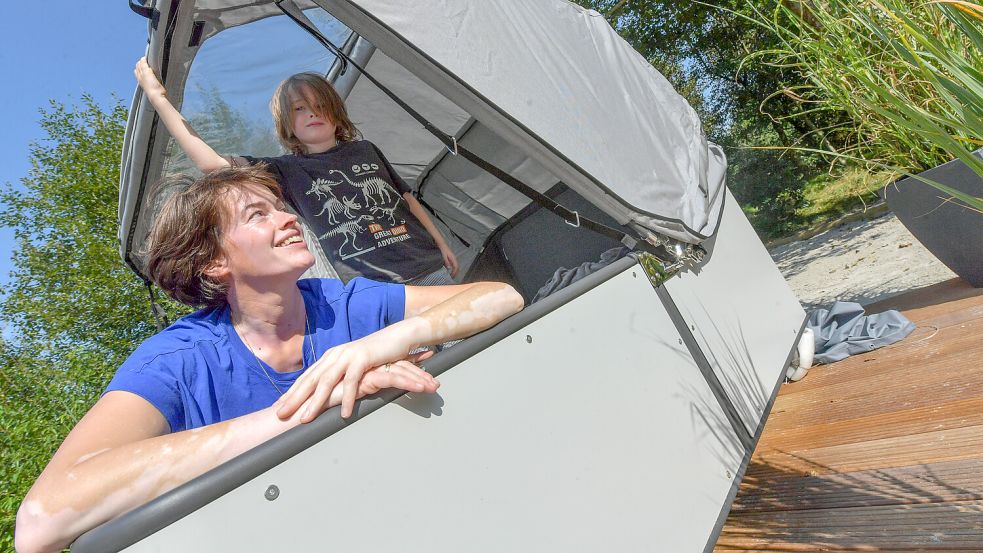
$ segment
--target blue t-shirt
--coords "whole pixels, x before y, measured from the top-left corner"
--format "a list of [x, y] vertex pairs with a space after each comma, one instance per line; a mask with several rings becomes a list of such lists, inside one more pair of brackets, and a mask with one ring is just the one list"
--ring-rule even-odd
[[[235, 331], [231, 323], [229, 306], [201, 310], [180, 319], [163, 331], [143, 342], [120, 367], [105, 392], [120, 390], [137, 394], [153, 404], [166, 418], [172, 432], [195, 428], [241, 416], [271, 406], [305, 370], [279, 374], [252, 354]], [[403, 285], [381, 283], [357, 277], [345, 285], [335, 279], [305, 279], [297, 282], [305, 303], [311, 334], [306, 337], [303, 347], [304, 366], [308, 367], [332, 346], [356, 340], [404, 318], [405, 292]]]

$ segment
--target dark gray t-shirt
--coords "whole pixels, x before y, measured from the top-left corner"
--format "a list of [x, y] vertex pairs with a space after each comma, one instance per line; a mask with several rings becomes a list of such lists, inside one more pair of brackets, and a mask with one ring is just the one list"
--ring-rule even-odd
[[428, 232], [410, 211], [402, 195], [410, 190], [375, 145], [367, 141], [341, 142], [325, 153], [306, 155], [287, 155], [270, 158], [244, 157], [250, 163], [265, 162], [281, 184], [286, 200], [306, 221], [319, 240], [321, 247], [342, 280], [347, 281], [357, 276], [363, 276], [375, 280], [403, 283], [438, 270], [443, 264], [441, 253]]

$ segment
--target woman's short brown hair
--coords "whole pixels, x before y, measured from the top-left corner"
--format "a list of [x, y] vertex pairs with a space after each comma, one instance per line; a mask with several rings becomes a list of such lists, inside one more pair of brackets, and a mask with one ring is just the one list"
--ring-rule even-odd
[[304, 145], [298, 140], [292, 127], [292, 107], [290, 99], [291, 94], [304, 97], [312, 109], [319, 117], [328, 119], [336, 125], [336, 140], [340, 142], [356, 140], [358, 132], [349, 118], [344, 102], [332, 85], [322, 75], [311, 72], [304, 72], [289, 77], [278, 86], [271, 99], [270, 106], [278, 138], [284, 147], [295, 154], [306, 154]]
[[223, 229], [227, 228], [231, 214], [231, 199], [246, 188], [251, 187], [267, 190], [278, 200], [283, 200], [279, 184], [263, 165], [241, 167], [230, 167], [211, 172], [197, 179], [182, 175], [168, 179], [158, 186], [158, 190], [180, 187], [167, 200], [155, 220], [147, 241], [147, 271], [150, 278], [174, 300], [195, 307], [220, 307], [226, 303], [227, 284], [206, 275], [205, 271], [223, 254], [222, 245]]

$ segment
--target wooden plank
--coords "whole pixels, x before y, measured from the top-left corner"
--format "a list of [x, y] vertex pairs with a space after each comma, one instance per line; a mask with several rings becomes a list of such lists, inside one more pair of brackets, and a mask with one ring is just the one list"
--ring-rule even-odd
[[[904, 340], [874, 351], [853, 356], [832, 364], [815, 366], [807, 378], [794, 385], [789, 385], [784, 393], [790, 395], [808, 392], [813, 389], [837, 384], [850, 379], [865, 375], [864, 371], [876, 371], [881, 372], [901, 369], [931, 360], [939, 355], [966, 346], [960, 342], [983, 326], [983, 321], [977, 318], [960, 324], [942, 328], [924, 326], [916, 330]], [[812, 376], [822, 376], [814, 380]]]
[[[867, 370], [880, 372], [902, 364], [910, 364], [919, 360], [930, 359], [941, 353], [935, 348], [944, 346], [950, 337], [947, 332], [940, 335], [943, 330], [968, 324], [975, 325], [983, 325], [983, 294], [972, 299], [975, 304], [956, 311], [942, 313], [936, 317], [916, 322], [920, 326], [904, 340], [866, 354], [857, 355], [834, 364], [816, 366], [807, 378], [800, 382], [783, 388], [782, 396], [803, 392], [808, 392], [813, 389], [856, 377], [856, 364], [874, 364], [866, 366]], [[973, 333], [972, 329], [961, 328], [961, 333]], [[819, 375], [823, 378], [813, 378]]]
[[[803, 393], [782, 394], [776, 401], [774, 425], [770, 419], [768, 424], [776, 429], [841, 420], [935, 405], [954, 397], [964, 398], [983, 395], [983, 371], [975, 370], [983, 355], [983, 342], [978, 338], [983, 332], [983, 325], [949, 336], [945, 347], [936, 349], [925, 355], [913, 355], [909, 362], [888, 366], [871, 365], [860, 368], [855, 364], [855, 379], [846, 379]], [[795, 411], [794, 417], [782, 416], [787, 412]]]
[[921, 368], [923, 364], [935, 361], [941, 356], [968, 350], [982, 351], [983, 345], [973, 339], [983, 330], [983, 317], [971, 321], [939, 330], [931, 329], [916, 330], [905, 340], [872, 352], [853, 356], [833, 364], [815, 366], [803, 381], [783, 386], [780, 398], [786, 402], [811, 396], [818, 390], [854, 382], [858, 379], [878, 377], [904, 371], [924, 372]]
[[899, 505], [786, 511], [775, 513], [745, 513], [732, 517], [718, 541], [718, 546], [736, 548], [741, 547], [763, 549], [824, 550], [927, 550], [946, 549], [983, 550], [983, 500], [923, 505]]
[[[905, 340], [871, 352], [857, 355], [832, 364], [814, 366], [806, 378], [796, 383], [790, 383], [782, 388], [782, 397], [794, 397], [798, 394], [809, 394], [816, 389], [836, 384], [861, 375], [857, 371], [888, 371], [919, 360], [923, 361], [937, 356], [947, 336], [939, 336], [940, 329], [933, 326], [922, 326], [913, 331]], [[864, 367], [858, 370], [858, 365]]]
[[834, 472], [849, 472], [879, 468], [907, 466], [972, 458], [983, 452], [983, 426], [972, 426], [908, 436], [901, 436], [826, 447], [811, 448], [803, 451], [786, 451], [771, 449], [754, 455], [759, 464], [750, 466], [747, 473], [753, 476], [758, 467], [771, 465], [806, 475], [826, 474]]
[[[810, 552], [823, 551], [830, 551], [833, 549], [825, 548], [820, 548], [813, 544], [801, 544], [793, 547], [777, 546], [771, 549], [752, 548], [744, 547], [718, 546], [713, 550], [720, 553], [734, 552], [749, 553], [796, 553], [804, 551]], [[859, 548], [848, 549], [840, 548], [835, 550], [844, 551], [874, 551], [882, 553], [899, 553], [905, 551], [923, 551], [923, 548], [890, 549], [886, 549], [878, 547], [857, 547]], [[952, 548], [934, 549], [930, 549], [934, 553], [963, 553], [975, 551], [971, 548], [950, 549]]]
[[979, 299], [983, 294], [983, 288], [974, 288], [966, 282], [957, 277], [944, 282], [932, 285], [864, 306], [867, 313], [877, 313], [890, 309], [900, 310], [911, 320], [916, 323], [939, 314], [953, 312], [960, 310], [967, 306], [978, 305]]
[[827, 366], [816, 367], [802, 383], [783, 385], [714, 551], [983, 551], [983, 406], [983, 291], [951, 282], [943, 289], [951, 301], [933, 305], [929, 291], [923, 290], [892, 301], [913, 308], [905, 314], [922, 327], [902, 342]]
[[924, 317], [908, 318], [917, 325], [926, 326], [933, 326], [941, 329], [966, 323], [972, 320], [979, 318], [983, 312], [983, 305], [976, 304], [955, 311], [939, 313], [924, 313]]
[[826, 509], [840, 507], [890, 505], [975, 500], [983, 500], [983, 458], [971, 459], [897, 468], [880, 468], [850, 473], [837, 473], [822, 475], [804, 475], [774, 467], [766, 478], [745, 478], [733, 508], [741, 513], [782, 511], [792, 509]]
[[983, 425], [983, 397], [970, 397], [940, 403], [936, 405], [897, 410], [856, 418], [809, 424], [789, 424], [771, 428], [762, 436], [757, 450], [763, 452], [772, 449], [799, 451], [814, 447], [824, 447], [892, 437]]

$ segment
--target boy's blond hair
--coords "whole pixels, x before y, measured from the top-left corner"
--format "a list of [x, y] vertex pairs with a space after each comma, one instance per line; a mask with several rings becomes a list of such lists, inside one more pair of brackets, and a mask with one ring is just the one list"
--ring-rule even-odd
[[306, 148], [297, 138], [292, 127], [292, 108], [290, 100], [291, 93], [305, 98], [314, 112], [320, 117], [328, 119], [336, 125], [336, 140], [340, 142], [351, 141], [357, 139], [357, 130], [349, 118], [344, 102], [332, 85], [322, 75], [311, 72], [304, 72], [289, 77], [278, 86], [271, 99], [270, 106], [278, 138], [283, 146], [294, 154], [306, 154]]

